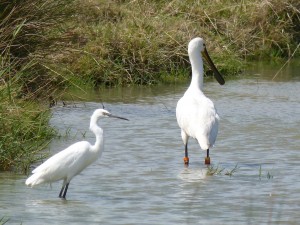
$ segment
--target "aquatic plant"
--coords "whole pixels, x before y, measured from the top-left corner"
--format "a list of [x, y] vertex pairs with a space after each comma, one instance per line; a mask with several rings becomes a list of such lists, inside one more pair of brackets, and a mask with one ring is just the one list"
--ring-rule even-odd
[[267, 175], [268, 180], [269, 179], [273, 179], [273, 176], [268, 170]]
[[220, 175], [224, 169], [225, 168], [219, 168], [219, 165], [216, 166], [216, 167], [212, 165], [210, 165], [207, 167], [207, 171], [206, 174], [210, 176], [215, 175]]
[[224, 168], [223, 168], [218, 165], [217, 166], [209, 165], [207, 168], [207, 172], [206, 174], [210, 176], [215, 175], [220, 175], [225, 174], [223, 175], [232, 176], [239, 168], [237, 163], [234, 168], [230, 170], [226, 170], [226, 172], [224, 173], [222, 172], [226, 169]]
[[235, 173], [239, 168], [238, 169], [238, 164], [236, 164], [236, 166], [231, 170], [226, 171], [225, 175], [232, 176], [234, 172]]
[[217, 165], [217, 167], [212, 166], [214, 165], [209, 165], [207, 168], [207, 175], [212, 175], [210, 176], [214, 175], [218, 175], [222, 173], [221, 172], [225, 169], [223, 168], [219, 168], [219, 165]]
[[9, 218], [3, 217], [1, 218], [0, 219], [0, 225], [2, 225], [6, 224], [9, 220]]
[[[261, 180], [263, 176], [262, 171], [262, 167], [260, 164], [259, 171], [259, 179]], [[267, 171], [266, 176], [267, 179], [273, 179], [273, 175], [269, 172], [271, 171]]]

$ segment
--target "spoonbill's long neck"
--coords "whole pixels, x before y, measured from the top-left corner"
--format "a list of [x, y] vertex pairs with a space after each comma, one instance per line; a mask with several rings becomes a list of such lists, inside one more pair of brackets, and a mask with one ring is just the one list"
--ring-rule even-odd
[[99, 152], [100, 150], [101, 143], [103, 142], [103, 129], [97, 125], [97, 123], [98, 117], [93, 115], [91, 118], [90, 125], [90, 130], [94, 133], [96, 137], [96, 141], [93, 147], [96, 152]]
[[202, 90], [203, 86], [203, 75], [204, 73], [202, 55], [201, 57], [200, 51], [195, 51], [197, 52], [192, 52], [189, 56], [191, 64], [192, 70], [192, 78], [191, 82], [190, 87], [195, 88]]

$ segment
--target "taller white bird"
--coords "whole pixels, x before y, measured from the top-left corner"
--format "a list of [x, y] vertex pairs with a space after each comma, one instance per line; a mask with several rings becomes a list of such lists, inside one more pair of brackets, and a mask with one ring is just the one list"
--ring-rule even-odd
[[90, 130], [94, 133], [96, 137], [96, 141], [94, 145], [92, 145], [86, 141], [81, 141], [73, 144], [64, 150], [54, 155], [42, 164], [32, 171], [33, 175], [26, 180], [25, 184], [31, 187], [45, 183], [51, 183], [56, 181], [63, 180], [63, 184], [60, 192], [59, 197], [65, 199], [69, 184], [72, 178], [77, 175], [88, 166], [98, 159], [100, 157], [103, 150], [103, 129], [97, 125], [97, 121], [102, 117], [112, 117], [125, 120], [129, 119], [113, 115], [106, 110], [102, 109], [98, 109], [94, 111], [91, 117], [90, 124]]
[[210, 66], [214, 73], [216, 79], [222, 86], [225, 82], [223, 78], [216, 68], [209, 55], [206, 49], [204, 41], [202, 38], [197, 37], [190, 41], [188, 47], [188, 52], [192, 70], [192, 79], [189, 87], [182, 98], [178, 101], [176, 109], [176, 115], [178, 124], [181, 129], [181, 135], [185, 148], [185, 154], [184, 161], [185, 165], [189, 165], [188, 148], [188, 140], [190, 136], [197, 139], [201, 149], [207, 151], [207, 156], [205, 159], [205, 164], [210, 164], [209, 149], [214, 145], [218, 131], [218, 123], [219, 117], [212, 101], [203, 94], [203, 78], [204, 70], [202, 57], [204, 57]]

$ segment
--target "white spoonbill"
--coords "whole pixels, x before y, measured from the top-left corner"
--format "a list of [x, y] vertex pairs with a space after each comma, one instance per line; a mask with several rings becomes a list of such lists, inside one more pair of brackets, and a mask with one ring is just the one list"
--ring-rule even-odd
[[203, 86], [203, 75], [204, 73], [202, 56], [207, 60], [207, 61], [214, 73], [216, 79], [222, 86], [225, 82], [223, 78], [214, 65], [206, 49], [204, 42], [202, 38], [197, 37], [190, 41], [188, 47], [188, 52], [192, 70], [192, 79], [189, 87], [186, 91], [182, 98], [178, 101], [176, 109], [176, 115], [178, 124], [181, 129], [181, 135], [185, 148], [185, 154], [184, 161], [185, 165], [189, 165], [188, 150], [188, 140], [190, 136], [197, 139], [201, 149], [207, 151], [207, 156], [205, 159], [205, 164], [210, 164], [209, 149], [214, 145], [218, 131], [218, 123], [219, 117], [212, 101], [204, 95], [202, 90]]
[[56, 181], [63, 180], [63, 184], [60, 192], [59, 197], [65, 199], [69, 184], [72, 178], [78, 174], [88, 166], [98, 159], [100, 157], [103, 150], [103, 129], [97, 125], [97, 121], [102, 117], [112, 117], [127, 120], [126, 118], [115, 116], [110, 113], [106, 110], [102, 109], [98, 109], [94, 111], [91, 117], [90, 124], [90, 130], [94, 133], [96, 137], [96, 141], [94, 145], [93, 145], [86, 141], [81, 141], [73, 144], [64, 150], [54, 155], [42, 164], [32, 171], [33, 175], [28, 178], [25, 183], [31, 187], [45, 183], [51, 183]]

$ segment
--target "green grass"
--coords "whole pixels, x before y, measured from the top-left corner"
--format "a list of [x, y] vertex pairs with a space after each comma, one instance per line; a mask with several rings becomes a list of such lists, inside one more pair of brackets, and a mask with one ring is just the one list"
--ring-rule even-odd
[[0, 135], [0, 170], [12, 170], [19, 172], [26, 173], [30, 165], [44, 157], [48, 153], [40, 151], [45, 149], [51, 139], [55, 134], [54, 130], [48, 126], [48, 122], [50, 114], [48, 109], [43, 108], [36, 103], [25, 103], [14, 100], [14, 104], [7, 104], [8, 102], [2, 102], [0, 110], [0, 124], [1, 128]]

